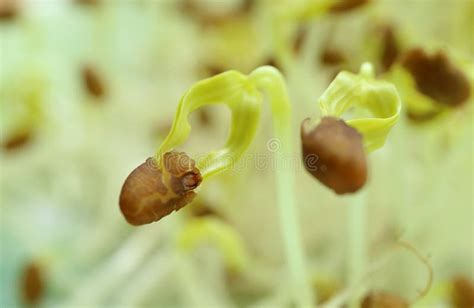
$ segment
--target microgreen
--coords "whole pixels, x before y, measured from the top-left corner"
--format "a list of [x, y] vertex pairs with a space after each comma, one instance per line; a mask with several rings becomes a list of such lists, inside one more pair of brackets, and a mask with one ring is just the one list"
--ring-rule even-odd
[[[211, 176], [231, 168], [246, 151], [254, 138], [260, 121], [261, 107], [263, 99], [262, 92], [268, 95], [273, 118], [275, 137], [279, 139], [281, 143], [280, 149], [274, 153], [280, 161], [292, 154], [291, 121], [291, 107], [286, 89], [285, 81], [279, 71], [273, 67], [265, 66], [256, 69], [247, 76], [236, 71], [229, 71], [198, 82], [189, 89], [180, 100], [170, 132], [158, 149], [154, 158], [159, 174], [164, 167], [164, 157], [173, 150], [185, 142], [189, 135], [192, 128], [188, 120], [190, 114], [207, 105], [223, 104], [229, 108], [231, 112], [230, 134], [223, 148], [210, 151], [195, 163], [204, 182]], [[308, 280], [305, 273], [304, 256], [298, 226], [295, 202], [294, 183], [294, 172], [287, 166], [276, 169], [276, 179], [278, 198], [278, 205], [283, 232], [285, 247], [291, 274], [291, 293], [301, 306], [309, 305], [313, 300]], [[132, 196], [126, 200], [132, 200], [129, 204], [120, 203], [122, 212], [127, 213], [130, 208], [133, 213], [140, 212], [158, 213], [152, 220], [157, 220], [190, 202], [192, 198], [186, 197], [185, 201], [175, 200], [178, 206], [164, 202], [166, 195], [159, 191], [152, 191], [154, 186], [148, 188], [150, 181], [140, 177], [143, 173], [137, 172], [138, 179], [134, 180], [129, 176], [122, 190], [121, 196]], [[135, 192], [144, 192], [148, 203], [143, 203], [140, 196], [133, 196]], [[150, 195], [156, 196], [156, 202], [148, 199]], [[168, 186], [167, 179], [163, 178], [163, 186]], [[128, 187], [127, 182], [137, 184]], [[148, 218], [145, 223], [151, 222]], [[163, 207], [168, 209], [163, 212]], [[179, 165], [180, 161], [175, 162]]]

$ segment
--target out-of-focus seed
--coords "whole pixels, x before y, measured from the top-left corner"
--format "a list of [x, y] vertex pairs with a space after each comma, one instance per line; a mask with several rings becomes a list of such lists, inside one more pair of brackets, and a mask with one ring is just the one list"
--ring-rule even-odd
[[76, 3], [82, 5], [93, 6], [99, 4], [100, 0], [75, 0]]
[[301, 128], [301, 132], [303, 159], [306, 170], [326, 186], [332, 189], [338, 194], [350, 193], [355, 192], [364, 186], [367, 176], [367, 164], [362, 142], [362, 136], [353, 128], [347, 125], [343, 120], [332, 117], [323, 117], [318, 125], [314, 127], [310, 119], [303, 121]]
[[308, 35], [308, 28], [305, 26], [299, 26], [297, 31], [293, 39], [293, 43], [292, 48], [293, 46], [293, 51], [295, 54], [299, 54]]
[[453, 279], [452, 284], [453, 285], [452, 292], [451, 300], [454, 307], [459, 308], [470, 308], [474, 307], [474, 284], [465, 277], [460, 276]]
[[342, 13], [350, 11], [360, 7], [370, 2], [370, 0], [341, 0], [333, 4], [330, 8], [330, 12], [335, 13]]
[[346, 61], [344, 54], [340, 51], [336, 49], [332, 48], [325, 48], [321, 54], [320, 55], [320, 62], [325, 65], [330, 66], [335, 66], [341, 64]]
[[124, 216], [129, 223], [133, 225], [139, 225], [146, 224], [157, 221], [173, 212], [180, 209], [192, 201], [196, 194], [193, 190], [199, 186], [202, 180], [202, 177], [193, 160], [183, 152], [173, 152], [163, 154], [163, 169], [158, 168], [155, 158], [148, 158], [146, 162], [137, 167], [128, 177], [123, 185], [119, 202], [120, 208]]
[[247, 15], [252, 11], [255, 6], [256, 2], [255, 0], [241, 0], [240, 5], [236, 6], [236, 8], [219, 14], [215, 12], [212, 12], [203, 5], [199, 5], [199, 1], [193, 0], [182, 0], [178, 2], [178, 9], [184, 14], [193, 19], [203, 27], [208, 27], [217, 26], [227, 21], [234, 19], [243, 17]]
[[404, 299], [399, 296], [391, 294], [384, 292], [378, 292], [376, 293], [371, 293], [366, 296], [363, 300], [361, 306], [363, 308], [407, 308], [409, 307], [408, 303]]
[[96, 70], [90, 66], [84, 66], [82, 69], [82, 77], [84, 86], [88, 93], [93, 96], [97, 98], [102, 98], [105, 94], [105, 89], [104, 84], [102, 80]]
[[398, 41], [393, 27], [388, 25], [382, 28], [382, 48], [381, 59], [380, 59], [383, 71], [388, 71], [396, 61], [400, 53], [400, 49]]
[[26, 130], [12, 135], [2, 142], [2, 148], [6, 151], [13, 151], [21, 148], [29, 143], [32, 139], [33, 135], [31, 131], [30, 130]]
[[466, 102], [470, 95], [471, 91], [469, 81], [463, 72], [452, 63], [444, 52], [439, 51], [432, 55], [428, 55], [424, 50], [417, 48], [409, 51], [405, 54], [402, 60], [403, 67], [409, 71], [415, 80], [417, 88], [420, 92], [430, 97], [440, 103], [453, 107], [458, 106]]
[[26, 265], [23, 272], [21, 280], [21, 285], [20, 289], [22, 298], [25, 303], [31, 305], [35, 305], [39, 303], [41, 299], [44, 292], [44, 283], [43, 278], [42, 271], [39, 265], [33, 262]]
[[0, 0], [0, 21], [6, 21], [14, 19], [18, 14], [18, 6], [15, 0]]

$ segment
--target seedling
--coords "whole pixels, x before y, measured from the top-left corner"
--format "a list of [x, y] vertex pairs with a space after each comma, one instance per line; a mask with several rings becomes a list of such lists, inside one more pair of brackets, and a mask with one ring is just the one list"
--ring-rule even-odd
[[[338, 194], [353, 193], [361, 189], [365, 183], [367, 175], [365, 155], [383, 146], [391, 129], [397, 122], [401, 108], [401, 101], [395, 87], [390, 83], [375, 79], [373, 67], [370, 63], [363, 63], [358, 75], [343, 71], [339, 74], [318, 100], [323, 118], [319, 121], [305, 120], [302, 125], [302, 149], [305, 166], [309, 173], [325, 185], [332, 189]], [[348, 271], [349, 285], [356, 285], [360, 280], [365, 270], [367, 260], [366, 233], [366, 195], [363, 191], [352, 199], [348, 211]], [[351, 301], [351, 306], [358, 306], [360, 293], [356, 292]], [[348, 111], [352, 111], [353, 118], [346, 120], [339, 118]], [[371, 113], [371, 117], [359, 116], [367, 111]]]
[[[401, 106], [401, 101], [394, 86], [387, 82], [375, 80], [371, 63], [364, 63], [358, 75], [342, 71], [318, 100], [323, 116], [321, 120], [313, 121], [309, 119], [303, 121], [301, 131], [303, 160], [309, 173], [338, 194], [351, 193], [358, 191], [366, 183], [367, 171], [365, 154], [383, 146], [390, 130], [397, 121]], [[374, 117], [354, 118], [346, 121], [340, 118], [349, 108], [355, 114], [360, 113], [362, 109], [367, 109]]]
[[[281, 145], [275, 153], [277, 160], [282, 161], [292, 153], [291, 122], [291, 106], [289, 101], [283, 76], [274, 67], [264, 66], [247, 75], [234, 71], [229, 71], [198, 82], [187, 91], [181, 99], [170, 132], [153, 157], [132, 172], [123, 186], [120, 198], [120, 207], [127, 221], [136, 225], [148, 223], [158, 220], [189, 203], [195, 194], [194, 190], [201, 182], [205, 183], [208, 178], [231, 168], [246, 151], [253, 140], [259, 124], [263, 90], [269, 97], [273, 118], [275, 137], [279, 139]], [[287, 165], [276, 169], [277, 195], [285, 247], [291, 274], [290, 278], [291, 294], [300, 306], [310, 306], [314, 301], [305, 272], [304, 257], [298, 226], [295, 202], [294, 183], [294, 172]], [[188, 121], [189, 115], [202, 107], [216, 104], [225, 104], [232, 113], [228, 140], [223, 148], [206, 153], [204, 157], [194, 162], [187, 154], [172, 152], [186, 141], [192, 128]], [[175, 174], [174, 169], [180, 171]], [[176, 158], [170, 161], [169, 157]]]

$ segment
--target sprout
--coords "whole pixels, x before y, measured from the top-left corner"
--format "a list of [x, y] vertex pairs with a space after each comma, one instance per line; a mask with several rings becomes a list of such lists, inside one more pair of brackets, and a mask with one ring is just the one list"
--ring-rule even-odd
[[[189, 203], [195, 195], [193, 191], [201, 182], [216, 174], [232, 168], [246, 151], [253, 140], [259, 124], [263, 98], [260, 91], [264, 91], [269, 96], [273, 118], [275, 135], [281, 143], [281, 147], [274, 153], [280, 161], [292, 153], [291, 126], [291, 108], [283, 76], [273, 67], [264, 66], [257, 69], [247, 76], [236, 71], [228, 71], [196, 83], [181, 98], [170, 132], [158, 149], [154, 159], [147, 160], [156, 164], [156, 168], [150, 167], [150, 163], [144, 163], [134, 170], [124, 184], [120, 198], [120, 206], [127, 220], [132, 224], [138, 225], [155, 221]], [[278, 205], [283, 230], [285, 247], [291, 274], [291, 295], [303, 306], [307, 306], [314, 301], [304, 269], [304, 256], [299, 231], [295, 205], [294, 174], [287, 166], [276, 169], [276, 178], [278, 197]], [[192, 129], [188, 120], [190, 114], [206, 105], [224, 104], [231, 110], [231, 119], [229, 136], [223, 148], [207, 152], [204, 156], [195, 163], [183, 153], [171, 154], [169, 153], [185, 142]], [[176, 190], [167, 174], [175, 174], [168, 165], [169, 155], [174, 155], [172, 167], [176, 167], [175, 162], [179, 161], [177, 154], [186, 161], [185, 168], [180, 171], [174, 182], [182, 190]]]
[[[322, 120], [315, 126], [308, 118], [302, 124], [301, 136], [303, 157], [307, 171], [324, 184], [339, 194], [356, 192], [364, 185], [367, 175], [365, 153], [373, 151], [384, 144], [389, 132], [398, 119], [401, 106], [401, 101], [394, 86], [386, 82], [373, 79], [373, 67], [367, 63], [361, 66], [361, 72], [357, 75], [344, 71], [339, 74], [319, 99], [319, 103], [323, 116]], [[375, 117], [349, 119], [345, 121], [338, 118], [351, 108], [354, 113], [360, 112], [360, 109], [368, 109]]]
[[[338, 74], [334, 80], [318, 100], [323, 117], [321, 121], [313, 123], [307, 119], [302, 123], [302, 147], [303, 157], [307, 171], [320, 181], [338, 194], [353, 193], [360, 190], [366, 182], [367, 175], [365, 154], [373, 151], [383, 146], [390, 131], [398, 119], [401, 107], [401, 101], [394, 86], [387, 82], [375, 80], [372, 64], [364, 62], [358, 75], [343, 71]], [[354, 285], [359, 282], [363, 274], [367, 258], [367, 245], [365, 241], [366, 207], [366, 194], [362, 193], [351, 200], [351, 205], [348, 210], [348, 246], [349, 256], [348, 261], [349, 285]], [[351, 300], [351, 305], [359, 305], [361, 292], [356, 292]], [[350, 110], [355, 117], [345, 121], [338, 118]], [[362, 116], [365, 111], [370, 111], [371, 117]]]
[[363, 300], [361, 306], [363, 308], [408, 308], [409, 306], [407, 302], [402, 297], [388, 293], [384, 292], [379, 292], [375, 293], [371, 293], [366, 296]]
[[199, 170], [196, 168], [194, 160], [190, 159], [184, 152], [168, 152], [164, 154], [163, 163], [163, 168], [158, 168], [156, 161], [152, 158], [148, 158], [146, 162], [137, 167], [127, 178], [122, 188], [119, 204], [122, 212], [128, 222], [133, 225], [139, 225], [146, 224], [157, 221], [173, 212], [178, 210], [192, 201], [196, 194], [193, 190], [198, 187], [202, 180]]

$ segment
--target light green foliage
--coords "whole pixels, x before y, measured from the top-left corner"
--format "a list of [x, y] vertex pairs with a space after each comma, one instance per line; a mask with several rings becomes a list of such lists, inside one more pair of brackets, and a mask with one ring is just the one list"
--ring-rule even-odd
[[178, 247], [185, 252], [189, 252], [194, 249], [198, 245], [202, 243], [208, 243], [216, 246], [222, 254], [227, 267], [233, 271], [240, 271], [245, 268], [248, 263], [248, 256], [246, 252], [245, 246], [241, 237], [235, 229], [226, 223], [218, 219], [210, 217], [205, 218], [193, 219], [187, 222], [181, 230], [178, 236]]
[[373, 69], [371, 64], [367, 63], [362, 65], [359, 75], [344, 71], [338, 74], [336, 78], [318, 100], [323, 116], [330, 116], [341, 117], [345, 112], [350, 110], [357, 114], [359, 109], [366, 109], [371, 113], [371, 117], [354, 118], [347, 120], [347, 124], [355, 128], [363, 135], [364, 147], [367, 152], [371, 152], [383, 146], [391, 129], [396, 123], [399, 117], [401, 109], [401, 100], [394, 85], [388, 82], [375, 79], [373, 75]]
[[232, 118], [229, 136], [225, 146], [221, 149], [209, 152], [205, 158], [198, 161], [198, 166], [204, 178], [224, 170], [229, 167], [239, 159], [248, 147], [254, 136], [259, 122], [261, 106], [261, 96], [254, 86], [246, 76], [236, 71], [229, 71], [211, 78], [198, 82], [187, 91], [182, 98], [177, 110], [171, 131], [159, 149], [157, 155], [158, 159], [162, 154], [182, 144], [187, 138], [192, 128], [187, 120], [190, 113], [206, 105], [221, 104], [228, 106], [232, 113]]

